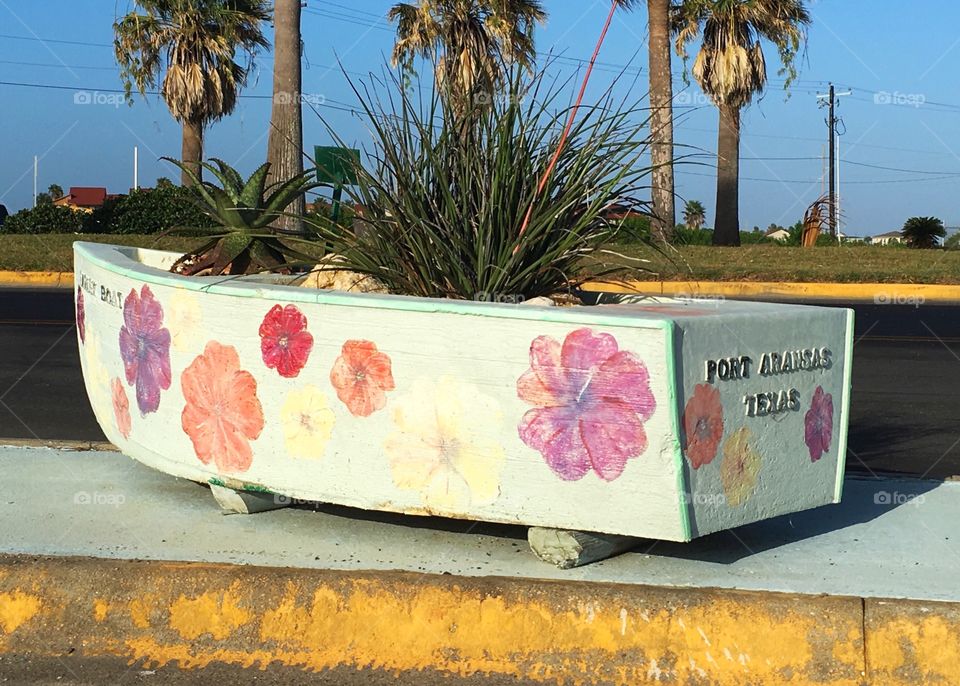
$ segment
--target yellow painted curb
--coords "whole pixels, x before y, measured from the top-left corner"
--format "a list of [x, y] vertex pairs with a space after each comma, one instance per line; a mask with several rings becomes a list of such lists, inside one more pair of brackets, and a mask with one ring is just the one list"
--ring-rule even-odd
[[0, 271], [0, 286], [34, 286], [57, 287], [73, 287], [73, 272], [54, 272]]
[[426, 684], [422, 676], [508, 680], [521, 683], [634, 685], [659, 683], [729, 685], [754, 684], [862, 684], [864, 676], [863, 603], [857, 598], [491, 578], [472, 578], [395, 573], [357, 573], [201, 564], [55, 558], [0, 557], [0, 669], [19, 660], [114, 661], [151, 668], [171, 666], [194, 671], [222, 665], [260, 669], [298, 669], [312, 672], [370, 670], [409, 679], [408, 683]]
[[[618, 281], [614, 282], [591, 282], [582, 286], [585, 291], [675, 297], [704, 297], [715, 296], [749, 298], [777, 297], [803, 299], [867, 300], [882, 304], [921, 304], [927, 302], [960, 302], [960, 285], [918, 284], [777, 282], [660, 281]], [[0, 286], [28, 286], [73, 287], [74, 281], [73, 272], [40, 272], [0, 271]]]
[[846, 283], [768, 282], [662, 281], [631, 281], [627, 282], [594, 282], [583, 285], [585, 291], [677, 297], [704, 297], [715, 296], [748, 298], [755, 297], [775, 297], [805, 299], [866, 300], [881, 304], [905, 304], [914, 305], [926, 302], [960, 302], [960, 285], [917, 284]]
[[865, 603], [866, 650], [868, 670], [872, 677], [871, 683], [893, 686], [913, 686], [917, 684], [951, 686], [960, 685], [960, 605], [948, 603], [932, 603], [913, 601], [867, 599]]

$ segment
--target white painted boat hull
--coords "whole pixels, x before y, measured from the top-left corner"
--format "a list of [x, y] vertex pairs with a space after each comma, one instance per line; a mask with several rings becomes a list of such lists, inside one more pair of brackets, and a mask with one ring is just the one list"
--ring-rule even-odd
[[176, 254], [79, 242], [74, 245], [81, 361], [90, 402], [105, 435], [126, 454], [158, 470], [200, 482], [358, 508], [600, 532], [679, 541], [840, 500], [846, 443], [852, 339], [851, 310], [725, 301], [665, 301], [601, 307], [554, 308], [319, 291], [280, 284], [277, 279], [189, 278], [167, 272]]

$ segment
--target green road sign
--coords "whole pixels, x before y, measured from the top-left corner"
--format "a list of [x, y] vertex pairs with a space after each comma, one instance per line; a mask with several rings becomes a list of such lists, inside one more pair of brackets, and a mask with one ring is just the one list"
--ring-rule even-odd
[[360, 162], [360, 150], [354, 149], [325, 146], [315, 146], [315, 163], [317, 167], [317, 180], [322, 183], [329, 183], [337, 186], [357, 184], [356, 169]]

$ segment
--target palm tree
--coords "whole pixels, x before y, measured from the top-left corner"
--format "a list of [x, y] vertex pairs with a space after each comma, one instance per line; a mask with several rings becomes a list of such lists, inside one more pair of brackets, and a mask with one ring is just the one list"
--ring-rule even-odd
[[684, 222], [686, 226], [692, 229], [697, 230], [701, 229], [705, 222], [705, 209], [702, 203], [696, 200], [690, 200], [685, 202], [684, 217]]
[[[267, 152], [267, 160], [271, 163], [270, 172], [273, 181], [283, 181], [302, 174], [303, 170], [302, 100], [301, 95], [302, 82], [301, 61], [301, 0], [274, 0], [274, 62], [272, 110]], [[299, 232], [302, 228], [302, 217], [304, 210], [304, 196], [298, 196], [284, 214], [276, 221], [276, 227]]]
[[692, 69], [693, 76], [704, 91], [718, 107], [720, 116], [718, 140], [716, 218], [713, 245], [739, 245], [738, 189], [739, 169], [740, 110], [750, 103], [753, 95], [762, 91], [767, 81], [766, 66], [759, 39], [771, 41], [778, 50], [788, 87], [796, 74], [792, 61], [806, 36], [805, 27], [811, 20], [802, 0], [686, 0], [674, 8], [673, 21], [677, 52], [686, 59], [686, 45], [699, 36], [702, 28], [702, 41]]
[[671, 0], [647, 0], [649, 37], [649, 82], [651, 115], [651, 160], [653, 168], [652, 190], [653, 210], [652, 228], [655, 235], [664, 240], [670, 240], [676, 221], [674, 196], [672, 83], [670, 45], [670, 16]]
[[393, 64], [412, 70], [414, 59], [418, 56], [433, 60], [437, 85], [448, 94], [455, 111], [463, 113], [474, 103], [492, 97], [503, 80], [509, 64], [531, 68], [535, 59], [535, 48], [532, 34], [534, 26], [547, 20], [539, 0], [419, 0], [417, 4], [398, 3], [389, 10], [389, 20], [397, 22], [397, 37], [392, 55]]
[[902, 230], [903, 239], [909, 246], [917, 248], [935, 248], [938, 244], [938, 239], [942, 239], [946, 234], [943, 222], [937, 217], [911, 217], [905, 223]]
[[[270, 45], [262, 33], [262, 24], [271, 18], [267, 0], [135, 0], [135, 9], [114, 23], [114, 48], [128, 100], [134, 87], [143, 95], [157, 86], [161, 73], [165, 71], [159, 91], [171, 113], [183, 127], [182, 158], [189, 170], [199, 177], [205, 126], [229, 114], [235, 109], [239, 91], [245, 83], [257, 51]], [[242, 65], [236, 61], [238, 51], [246, 52], [246, 63]], [[182, 178], [185, 185], [190, 178], [185, 171]]]

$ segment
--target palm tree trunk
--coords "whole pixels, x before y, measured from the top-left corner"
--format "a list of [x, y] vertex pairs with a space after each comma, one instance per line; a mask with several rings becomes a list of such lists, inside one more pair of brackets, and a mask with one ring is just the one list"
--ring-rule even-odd
[[670, 240], [676, 223], [674, 195], [672, 103], [672, 87], [669, 20], [670, 0], [648, 0], [650, 93], [652, 146], [651, 159], [653, 167], [652, 194], [654, 215], [651, 226], [655, 235], [663, 240]]
[[722, 104], [719, 108], [720, 115], [718, 141], [716, 214], [713, 241], [713, 245], [730, 246], [740, 246], [738, 199], [740, 121], [740, 111], [738, 107]]
[[[302, 152], [303, 148], [301, 95], [302, 82], [301, 65], [301, 0], [276, 0], [274, 12], [275, 33], [274, 50], [273, 99], [267, 158], [271, 164], [270, 175], [272, 182], [287, 180], [303, 172]], [[289, 230], [302, 231], [302, 218], [305, 207], [305, 198], [300, 196], [285, 209], [289, 216], [280, 217], [276, 223], [277, 227]]]
[[[203, 155], [203, 123], [197, 120], [186, 120], [183, 122], [181, 159], [183, 164], [195, 175], [197, 179], [201, 178], [202, 167], [200, 165]], [[192, 185], [193, 181], [185, 170], [181, 175], [181, 185], [186, 186]]]

